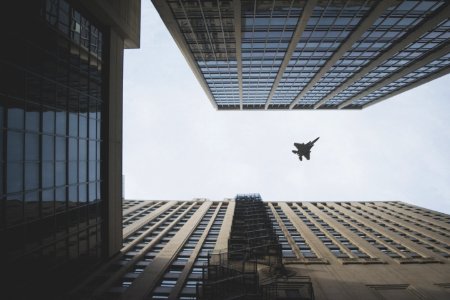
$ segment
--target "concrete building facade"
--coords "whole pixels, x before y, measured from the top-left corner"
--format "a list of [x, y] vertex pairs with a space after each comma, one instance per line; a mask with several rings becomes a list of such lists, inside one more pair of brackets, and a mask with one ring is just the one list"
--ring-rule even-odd
[[122, 157], [122, 111], [123, 53], [125, 48], [138, 48], [140, 41], [140, 0], [86, 1], [56, 0], [5, 1], [0, 4], [0, 31], [2, 38], [0, 54], [0, 236], [2, 243], [0, 254], [2, 293], [10, 298], [27, 299], [34, 297], [41, 299], [61, 298], [70, 286], [120, 250], [122, 246], [122, 199], [121, 195]]
[[180, 1], [152, 0], [161, 17], [214, 107], [219, 110], [240, 109], [362, 109], [422, 84], [449, 73], [450, 57], [449, 50], [450, 2], [442, 0], [411, 1], [407, 0], [360, 1], [350, 0], [296, 0], [290, 1], [274, 0]]
[[[258, 288], [267, 292], [253, 298], [243, 292], [240, 299], [299, 299], [355, 299], [447, 299], [450, 295], [450, 216], [401, 202], [293, 202], [269, 201], [261, 202], [278, 241], [282, 262], [288, 278], [299, 278], [301, 283], [284, 289], [280, 282], [270, 281], [272, 289], [267, 289], [268, 267], [261, 259], [255, 269], [259, 283]], [[236, 222], [252, 223], [252, 216], [243, 216], [238, 200], [211, 201], [206, 199], [197, 199], [192, 201], [124, 201], [124, 245], [120, 254], [90, 277], [77, 289], [73, 291], [73, 298], [126, 299], [227, 299], [227, 293], [239, 287], [239, 280], [221, 284], [216, 282], [212, 286], [217, 294], [207, 294], [209, 270], [215, 263], [213, 258], [228, 259], [236, 245], [229, 242], [236, 237]]]

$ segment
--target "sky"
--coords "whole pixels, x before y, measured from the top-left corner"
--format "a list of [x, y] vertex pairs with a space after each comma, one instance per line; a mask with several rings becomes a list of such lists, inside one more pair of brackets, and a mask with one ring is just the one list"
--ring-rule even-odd
[[[213, 200], [232, 198], [239, 193], [260, 193], [264, 201], [401, 201], [450, 214], [450, 74], [362, 110], [236, 111], [218, 111], [214, 109], [150, 1], [142, 1], [141, 48], [125, 50], [124, 94], [123, 170], [125, 178], [125, 198], [148, 200], [189, 200], [195, 198], [207, 198]], [[312, 149], [311, 160], [300, 162], [292, 152], [294, 142], [307, 142], [320, 137]]]

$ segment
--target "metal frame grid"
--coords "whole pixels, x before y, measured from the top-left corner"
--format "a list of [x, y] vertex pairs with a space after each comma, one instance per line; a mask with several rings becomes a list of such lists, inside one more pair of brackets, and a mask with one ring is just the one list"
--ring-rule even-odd
[[395, 81], [381, 88], [367, 96], [354, 100], [351, 105], [363, 106], [377, 99], [395, 91], [405, 86], [410, 85], [417, 81], [430, 75], [438, 71], [450, 67], [450, 54], [442, 56], [441, 58], [430, 63], [425, 66], [418, 69]]
[[[364, 18], [373, 6], [373, 1], [366, 1], [357, 5], [351, 1], [346, 2], [329, 0], [318, 4], [314, 9], [295, 51], [288, 66], [272, 99], [272, 104], [290, 104], [316, 74], [320, 69], [346, 39], [357, 26], [362, 18]], [[316, 101], [303, 100], [299, 105], [313, 105]]]
[[338, 105], [348, 100], [369, 87], [374, 85], [384, 79], [388, 78], [397, 72], [406, 67], [413, 62], [418, 61], [427, 54], [439, 48], [442, 44], [447, 43], [450, 37], [450, 21], [443, 21], [443, 22], [427, 33], [415, 41], [409, 44], [406, 48], [392, 56], [391, 58], [385, 61], [356, 82], [340, 93], [336, 95], [330, 100], [327, 103]]
[[195, 58], [205, 80], [215, 100], [218, 105], [237, 105], [240, 103], [236, 53], [236, 46], [234, 32], [234, 18], [232, 6], [232, 1], [191, 1], [185, 0], [175, 1], [168, 1], [168, 3], [189, 47]]
[[[423, 10], [422, 2], [417, 3], [407, 2], [403, 2], [386, 11], [383, 15], [379, 17], [376, 21], [361, 37], [356, 43], [354, 43], [351, 50], [347, 51], [310, 91], [306, 94], [304, 98], [322, 99], [375, 58], [388, 49], [394, 43], [402, 38], [406, 32], [410, 30], [435, 10], [442, 5], [442, 2], [434, 5], [427, 10]], [[336, 99], [332, 99], [323, 104], [323, 107], [336, 107], [340, 102]]]
[[299, 1], [292, 0], [287, 2], [275, 0], [265, 1], [260, 1], [251, 0], [247, 1], [242, 1], [242, 60], [243, 68], [242, 72], [243, 78], [243, 104], [249, 106], [258, 106], [262, 108], [266, 102], [295, 29], [303, 8], [304, 3]]
[[[379, 83], [396, 74], [415, 71], [409, 66], [424, 67], [416, 64], [419, 60], [450, 40], [448, 21], [449, 3], [443, 0], [394, 1], [319, 0], [315, 1], [293, 0], [230, 0], [224, 1], [168, 0], [172, 14], [162, 13], [163, 18], [171, 31], [181, 30], [181, 35], [175, 32], [174, 36], [185, 38], [180, 47], [215, 107], [221, 110], [248, 109], [360, 109], [449, 73], [446, 69], [436, 72], [431, 71], [413, 84], [394, 89], [390, 86], [389, 93], [378, 93], [359, 101], [353, 98], [369, 88], [378, 88]], [[153, 0], [157, 8], [162, 6], [161, 0]], [[176, 22], [178, 29], [173, 29], [173, 24], [166, 21]]]

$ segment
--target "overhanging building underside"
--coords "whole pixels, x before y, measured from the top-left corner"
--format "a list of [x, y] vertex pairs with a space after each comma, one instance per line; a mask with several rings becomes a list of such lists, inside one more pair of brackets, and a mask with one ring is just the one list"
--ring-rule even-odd
[[311, 0], [307, 1], [289, 0], [272, 0], [250, 1], [246, 0], [202, 1], [174, 0], [152, 0], [155, 6], [214, 107], [220, 110], [241, 109], [361, 109], [447, 74], [450, 70], [449, 40], [450, 36], [450, 1], [340, 0]]

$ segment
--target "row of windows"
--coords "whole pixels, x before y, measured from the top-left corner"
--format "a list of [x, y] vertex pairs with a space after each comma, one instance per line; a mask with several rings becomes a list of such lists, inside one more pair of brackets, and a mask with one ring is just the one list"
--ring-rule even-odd
[[[132, 208], [142, 203], [142, 201], [136, 200], [125, 200], [122, 202], [122, 206], [124, 213], [124, 217], [126, 216], [125, 213], [128, 209]], [[151, 205], [150, 203], [146, 205]]]
[[[217, 204], [212, 204], [192, 233], [189, 238], [185, 243], [182, 248], [173, 261], [169, 267], [168, 265], [166, 272], [151, 294], [152, 299], [161, 299], [162, 296], [168, 297], [173, 287], [178, 283], [178, 276], [183, 272], [194, 250], [198, 245], [202, 236], [209, 235], [209, 232], [204, 232], [210, 222], [213, 222], [212, 218], [214, 214], [219, 208]], [[200, 251], [197, 256], [194, 264], [194, 268], [203, 266], [207, 259], [208, 252], [204, 249]], [[183, 289], [187, 290], [193, 289], [189, 286]], [[190, 281], [190, 285], [195, 284]], [[215, 235], [216, 239], [217, 235]]]
[[[137, 230], [134, 234], [129, 237], [125, 242], [130, 243], [139, 238], [139, 243], [134, 243], [132, 247], [123, 255], [118, 264], [122, 266], [126, 265], [129, 272], [124, 275], [110, 290], [110, 292], [117, 293], [123, 293], [145, 269], [154, 259], [155, 257], [191, 217], [200, 206], [199, 204], [190, 205], [188, 202], [172, 207], [158, 217]], [[134, 257], [141, 254], [144, 254], [141, 259], [130, 264]], [[156, 238], [159, 242], [151, 244]]]
[[426, 228], [426, 229], [442, 236], [445, 238], [450, 238], [450, 234], [446, 232], [447, 228], [438, 225], [427, 221], [422, 219], [407, 215], [401, 212], [398, 212], [386, 206], [369, 205], [373, 209], [378, 210], [389, 215], [393, 217], [414, 225], [415, 226]]
[[[129, 225], [143, 218], [147, 215], [155, 210], [165, 204], [164, 202], [151, 202], [145, 206], [138, 209], [134, 211], [133, 212], [123, 216], [122, 228], [123, 227], [124, 228]], [[123, 207], [123, 210], [125, 210], [125, 207]]]
[[[372, 228], [354, 219], [332, 207], [326, 207], [321, 206], [320, 209], [334, 219], [365, 240], [371, 245], [392, 258], [396, 259], [405, 258], [420, 258], [421, 256], [415, 252], [400, 244], [395, 242], [391, 239], [380, 233], [376, 231]], [[350, 225], [349, 221], [358, 226], [362, 230], [358, 230], [355, 226]], [[345, 220], [349, 222], [343, 221]]]
[[[314, 259], [318, 257], [312, 250], [309, 245], [297, 230], [296, 230], [291, 222], [284, 213], [280, 207], [274, 206], [275, 210], [280, 218], [282, 223], [278, 225], [284, 226], [288, 233], [288, 239], [291, 239], [293, 244], [297, 247], [302, 256], [306, 259]], [[282, 233], [279, 228], [279, 226], [275, 226], [283, 251], [283, 257], [293, 258], [297, 257], [296, 256], [293, 249], [287, 244], [288, 242], [284, 236], [280, 237]], [[271, 221], [274, 223], [274, 220]]]
[[432, 238], [426, 236], [416, 231], [402, 225], [397, 222], [392, 221], [377, 214], [372, 213], [368, 209], [359, 206], [351, 207], [351, 210], [358, 214], [363, 216], [373, 222], [379, 225], [388, 229], [393, 232], [398, 234], [412, 241], [417, 244], [422, 245], [439, 255], [446, 257], [450, 257], [450, 250], [448, 249], [449, 245], [436, 240]]

